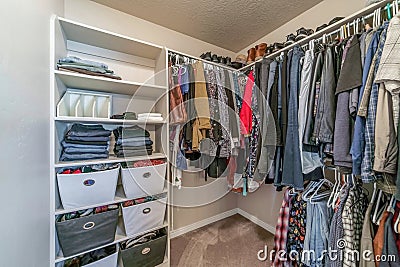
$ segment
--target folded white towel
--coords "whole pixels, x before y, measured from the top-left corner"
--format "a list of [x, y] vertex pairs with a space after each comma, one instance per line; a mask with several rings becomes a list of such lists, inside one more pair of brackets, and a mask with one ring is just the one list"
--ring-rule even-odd
[[162, 117], [162, 114], [160, 113], [140, 113], [139, 115], [138, 113], [138, 118], [143, 117]]

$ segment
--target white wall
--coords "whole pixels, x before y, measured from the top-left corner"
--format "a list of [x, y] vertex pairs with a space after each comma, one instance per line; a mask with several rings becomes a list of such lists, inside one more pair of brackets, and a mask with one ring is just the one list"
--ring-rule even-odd
[[216, 46], [161, 26], [147, 21], [110, 8], [88, 0], [65, 0], [65, 16], [70, 19], [115, 32], [160, 45], [165, 46], [171, 49], [183, 52], [191, 55], [198, 56], [207, 50], [220, 55], [233, 57], [233, 52]]
[[319, 26], [330, 21], [332, 19], [339, 16], [346, 17], [360, 10], [365, 7], [366, 0], [325, 0], [280, 27], [269, 34], [261, 38], [255, 42], [249, 45], [237, 54], [243, 54], [247, 55], [247, 50], [252, 47], [260, 43], [264, 42], [268, 44], [272, 44], [275, 42], [283, 42], [286, 40], [286, 36], [292, 33], [296, 34], [296, 30], [302, 27], [309, 28], [314, 30]]
[[0, 201], [1, 205], [0, 236], [0, 266], [25, 267], [38, 267], [49, 266], [49, 218], [49, 198], [49, 81], [49, 34], [50, 16], [54, 13], [63, 14], [63, 0], [39, 0], [35, 1], [7, 0], [2, 2], [0, 10], [1, 31], [0, 76], [0, 116], [1, 126], [0, 136], [2, 151], [0, 155]]

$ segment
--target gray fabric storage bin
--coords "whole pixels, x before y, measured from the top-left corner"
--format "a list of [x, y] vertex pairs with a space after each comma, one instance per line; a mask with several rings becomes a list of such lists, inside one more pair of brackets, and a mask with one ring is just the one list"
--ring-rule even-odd
[[64, 256], [70, 256], [113, 242], [115, 238], [119, 209], [109, 211], [61, 222], [56, 222], [56, 227], [61, 248]]
[[123, 265], [125, 267], [153, 267], [163, 263], [165, 256], [166, 247], [167, 241], [167, 235], [165, 234], [158, 238], [143, 244], [136, 245], [127, 249], [119, 251], [122, 257]]

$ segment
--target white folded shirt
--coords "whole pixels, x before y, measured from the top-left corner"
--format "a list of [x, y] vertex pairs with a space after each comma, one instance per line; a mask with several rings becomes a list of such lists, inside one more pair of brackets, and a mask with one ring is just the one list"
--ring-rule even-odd
[[160, 113], [140, 113], [139, 115], [138, 113], [138, 118], [147, 117], [145, 118], [150, 117], [154, 118], [153, 117], [157, 118], [161, 117], [162, 119], [162, 114]]

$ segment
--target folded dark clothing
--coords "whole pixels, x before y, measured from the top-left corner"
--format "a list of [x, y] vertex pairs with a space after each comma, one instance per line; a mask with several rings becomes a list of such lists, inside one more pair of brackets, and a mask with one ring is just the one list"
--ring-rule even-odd
[[111, 119], [120, 119], [133, 120], [137, 120], [137, 116], [136, 113], [132, 112], [124, 112], [123, 114], [119, 114], [113, 115], [112, 114]]
[[150, 155], [152, 154], [152, 150], [143, 150], [135, 152], [125, 151], [121, 151], [115, 152], [115, 156], [118, 157], [130, 157], [146, 155]]
[[102, 154], [108, 153], [108, 149], [100, 148], [101, 149], [95, 148], [80, 148], [66, 147], [68, 148], [64, 148], [64, 153], [73, 154], [85, 154], [89, 153]]
[[117, 141], [117, 142], [122, 143], [137, 142], [141, 142], [152, 141], [150, 137], [133, 137], [131, 138], [119, 138]]
[[121, 140], [123, 141], [121, 142], [120, 138], [116, 143], [118, 145], [120, 145], [128, 147], [135, 147], [139, 146], [152, 145], [153, 143], [154, 142], [150, 140], [144, 141], [139, 141], [129, 142], [125, 142], [125, 140]]
[[103, 141], [86, 141], [70, 140], [65, 140], [64, 138], [64, 142], [68, 144], [73, 144], [90, 145], [105, 146], [109, 145], [109, 142]]
[[77, 69], [89, 71], [97, 73], [109, 74], [113, 75], [114, 73], [114, 71], [107, 69], [91, 66], [84, 65], [77, 63], [57, 63], [57, 67], [60, 68], [77, 68]]
[[107, 157], [109, 156], [108, 152], [106, 153], [98, 153], [100, 154], [94, 153], [86, 153], [76, 154], [62, 153], [61, 158], [60, 156], [60, 161], [65, 161], [80, 160], [99, 159], [109, 158]]
[[64, 64], [69, 63], [78, 64], [82, 66], [96, 67], [99, 68], [108, 69], [108, 65], [105, 64], [105, 63], [89, 60], [82, 59], [78, 57], [74, 56], [69, 56], [61, 58], [58, 61], [59, 64]]
[[85, 142], [83, 143], [85, 144], [73, 143], [62, 141], [61, 143], [62, 147], [67, 148], [78, 148], [76, 149], [82, 148], [87, 149], [91, 148], [98, 149], [107, 149], [108, 151], [109, 146], [109, 142], [108, 142], [104, 145], [90, 145]]
[[116, 138], [117, 139], [124, 138], [143, 137], [150, 137], [150, 133], [146, 130], [136, 125], [135, 126], [129, 127], [123, 127], [121, 126], [116, 129], [113, 131]]
[[92, 137], [99, 136], [103, 136], [107, 137], [111, 135], [111, 131], [107, 130], [101, 125], [87, 125], [76, 123], [77, 124], [73, 124], [71, 128], [67, 131], [66, 136], [83, 137], [88, 137], [88, 136]]
[[118, 80], [122, 80], [122, 78], [114, 74], [100, 73], [90, 71], [82, 69], [80, 69], [72, 67], [65, 67], [59, 66], [58, 69], [61, 70], [75, 72], [84, 74], [94, 76], [98, 76], [105, 77]]
[[66, 135], [65, 140], [80, 141], [82, 141], [87, 142], [85, 141], [94, 142], [102, 142], [106, 141], [106, 142], [110, 141], [110, 137], [108, 136], [90, 136], [86, 137], [76, 136], [67, 136]]
[[117, 144], [114, 148], [114, 151], [125, 150], [137, 151], [140, 150], [152, 149], [152, 145], [141, 146], [131, 147], [124, 146], [118, 145]]

